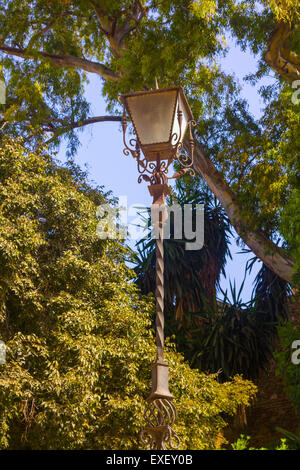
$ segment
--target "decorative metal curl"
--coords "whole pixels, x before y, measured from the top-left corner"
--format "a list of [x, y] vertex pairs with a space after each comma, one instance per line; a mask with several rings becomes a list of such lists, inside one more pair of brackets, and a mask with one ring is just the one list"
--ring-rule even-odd
[[180, 440], [176, 433], [173, 430], [171, 426], [175, 423], [177, 416], [176, 408], [171, 399], [165, 398], [158, 398], [149, 402], [145, 411], [144, 415], [146, 423], [146, 427], [141, 431], [139, 435], [141, 442], [152, 450], [165, 450], [170, 449], [174, 450], [179, 448], [180, 444]]
[[[161, 161], [158, 153], [156, 162], [150, 162], [144, 157], [143, 159], [141, 156], [141, 152], [138, 139], [136, 138], [131, 138], [127, 145], [126, 138], [127, 120], [125, 110], [122, 118], [123, 138], [124, 147], [123, 152], [125, 156], [129, 156], [131, 154], [135, 159], [137, 163], [137, 167], [139, 175], [138, 179], [138, 183], [141, 183], [143, 180], [148, 182], [151, 184], [162, 184], [167, 183], [168, 179], [167, 175], [169, 167], [171, 163], [171, 159]], [[135, 133], [134, 129], [133, 131], [134, 135]]]
[[[182, 167], [183, 167], [181, 171], [182, 172], [184, 172], [181, 174], [189, 173], [192, 177], [195, 176], [195, 171], [193, 167], [194, 162], [193, 159], [193, 152], [190, 158], [183, 150], [182, 152], [177, 154], [177, 160]], [[174, 174], [172, 178], [175, 177], [176, 173], [175, 175]]]
[[123, 141], [124, 147], [123, 152], [125, 156], [129, 156], [130, 154], [135, 158], [139, 158], [140, 152], [138, 140], [135, 138], [131, 138], [129, 141], [129, 145], [127, 144], [126, 139], [127, 120], [125, 110], [122, 117]]
[[[190, 155], [187, 155], [183, 150], [183, 144], [184, 143], [180, 142], [181, 138], [181, 132], [178, 141], [175, 145], [176, 149], [176, 155], [175, 157], [181, 166], [183, 167], [181, 171], [184, 171], [184, 174], [188, 172], [191, 176], [195, 176], [195, 172], [193, 168], [194, 160], [194, 139], [192, 133], [192, 127], [196, 126], [196, 122], [194, 120], [190, 120], [187, 124], [189, 128], [189, 137], [190, 151]], [[177, 173], [171, 178], [177, 177]], [[172, 139], [175, 134], [174, 132]], [[178, 119], [179, 121], [179, 116]]]
[[178, 109], [177, 114], [179, 129], [179, 134], [174, 132], [171, 137], [172, 150], [168, 160], [161, 160], [158, 151], [156, 163], [141, 157], [141, 150], [138, 138], [130, 138], [127, 144], [126, 139], [127, 119], [125, 107], [122, 119], [123, 137], [124, 148], [123, 152], [125, 156], [129, 156], [131, 154], [136, 161], [139, 175], [138, 178], [138, 183], [145, 181], [151, 184], [167, 184], [168, 180], [180, 176], [183, 172], [176, 173], [172, 177], [168, 177], [169, 166], [175, 158], [183, 168], [184, 173], [188, 172], [191, 176], [195, 176], [195, 172], [193, 168], [194, 152], [194, 141], [191, 130], [191, 127], [196, 125], [195, 121], [191, 120], [187, 123], [190, 133], [190, 156], [188, 156], [182, 151], [183, 145], [181, 141], [182, 133], [182, 124], [183, 114], [180, 108]]
[[175, 152], [178, 148], [180, 135], [179, 135], [175, 132], [174, 132], [171, 137], [171, 143], [172, 145], [175, 150]]

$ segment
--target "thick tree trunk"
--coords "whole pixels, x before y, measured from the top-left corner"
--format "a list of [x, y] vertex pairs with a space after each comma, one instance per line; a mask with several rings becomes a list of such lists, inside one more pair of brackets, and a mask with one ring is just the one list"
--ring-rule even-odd
[[[248, 223], [244, 221], [241, 212], [241, 208], [234, 194], [227, 184], [225, 180], [205, 154], [200, 144], [196, 140], [195, 144], [194, 167], [195, 171], [204, 179], [211, 190], [219, 200], [237, 233], [258, 258], [262, 260], [273, 272], [286, 281], [291, 282], [292, 278], [294, 262], [285, 254], [284, 250], [278, 247], [271, 241], [267, 237], [262, 231], [256, 230], [251, 230]], [[188, 149], [190, 144], [185, 140], [185, 148]]]

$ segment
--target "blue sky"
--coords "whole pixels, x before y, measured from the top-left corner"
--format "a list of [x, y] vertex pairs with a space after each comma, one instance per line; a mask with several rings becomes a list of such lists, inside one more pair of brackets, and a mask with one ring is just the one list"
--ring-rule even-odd
[[[112, 190], [115, 197], [127, 196], [128, 206], [151, 205], [151, 200], [146, 183], [137, 184], [138, 175], [135, 162], [131, 156], [125, 157], [122, 152], [123, 144], [120, 124], [116, 122], [104, 122], [87, 126], [79, 134], [81, 146], [76, 157], [76, 162], [82, 166], [87, 165], [91, 179], [100, 185], [104, 185], [107, 190]], [[255, 117], [259, 117], [263, 107], [263, 103], [258, 93], [259, 86], [268, 84], [272, 81], [272, 77], [266, 77], [255, 87], [243, 81], [243, 77], [257, 69], [257, 59], [247, 51], [243, 52], [240, 47], [235, 45], [233, 40], [229, 38], [228, 42], [230, 49], [228, 55], [219, 61], [223, 70], [235, 74], [242, 86], [242, 94], [249, 104], [249, 110]], [[229, 280], [236, 282], [238, 288], [244, 277], [244, 271], [247, 260], [251, 258], [254, 254], [244, 255], [237, 254], [242, 248], [237, 247], [233, 238], [231, 248], [233, 260], [228, 260], [226, 267], [226, 278], [222, 278], [221, 283], [222, 289], [229, 289]], [[106, 115], [106, 106], [101, 93], [101, 80], [96, 75], [90, 75], [90, 82], [86, 88], [86, 96], [91, 105], [90, 115]], [[251, 276], [247, 276], [242, 295], [244, 301], [249, 300], [252, 290], [252, 282], [261, 264], [260, 262], [255, 265]], [[58, 155], [60, 161], [65, 161], [65, 148], [63, 145]]]

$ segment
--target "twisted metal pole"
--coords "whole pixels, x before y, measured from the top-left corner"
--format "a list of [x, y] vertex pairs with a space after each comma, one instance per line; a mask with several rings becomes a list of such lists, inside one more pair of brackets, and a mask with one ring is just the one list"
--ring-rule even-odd
[[156, 336], [157, 356], [157, 360], [163, 360], [164, 348], [164, 247], [163, 243], [164, 229], [164, 224], [167, 218], [167, 213], [165, 205], [165, 197], [163, 193], [159, 200], [153, 200], [153, 206], [156, 204], [162, 211], [159, 210], [158, 216], [159, 220], [155, 221], [157, 225], [156, 230], [156, 304]]
[[140, 436], [142, 442], [148, 445], [150, 449], [158, 450], [177, 449], [180, 444], [180, 440], [172, 428], [177, 416], [176, 408], [173, 402], [173, 396], [169, 390], [169, 371], [168, 364], [164, 359], [164, 248], [163, 244], [164, 232], [164, 225], [167, 219], [168, 215], [165, 203], [165, 197], [169, 190], [167, 184], [153, 184], [148, 188], [153, 198], [153, 203], [151, 208], [151, 212], [156, 238], [156, 338], [157, 358], [155, 363], [152, 368], [152, 389], [150, 395], [147, 400], [148, 404], [145, 413], [146, 428], [141, 431]]

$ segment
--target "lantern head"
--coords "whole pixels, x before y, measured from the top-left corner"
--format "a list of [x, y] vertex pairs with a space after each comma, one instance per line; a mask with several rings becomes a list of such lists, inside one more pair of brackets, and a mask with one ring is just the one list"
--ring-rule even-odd
[[187, 128], [193, 121], [193, 116], [182, 88], [179, 86], [163, 89], [158, 89], [126, 94], [121, 96], [121, 100], [133, 124], [138, 143], [147, 161], [156, 161], [158, 156], [162, 160], [166, 159], [171, 160], [175, 157], [178, 147], [182, 146], [182, 142]]

